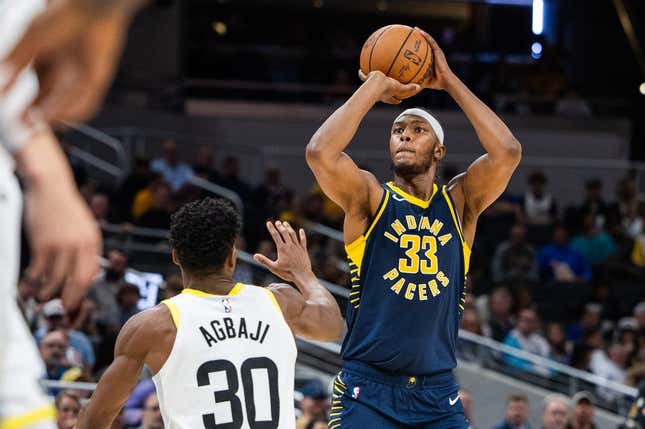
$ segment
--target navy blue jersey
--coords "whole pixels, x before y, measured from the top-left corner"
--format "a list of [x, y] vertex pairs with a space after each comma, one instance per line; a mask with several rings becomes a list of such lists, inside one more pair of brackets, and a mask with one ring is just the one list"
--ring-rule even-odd
[[404, 374], [427, 375], [453, 369], [456, 365], [455, 349], [465, 296], [464, 283], [471, 251], [464, 241], [458, 216], [451, 198], [444, 185], [440, 190], [435, 184], [432, 196], [428, 202], [412, 196], [390, 182], [382, 185], [385, 191], [379, 207], [367, 231], [354, 242], [346, 246], [351, 272], [351, 288], [347, 316], [348, 332], [342, 348], [343, 360], [365, 363], [385, 371]]

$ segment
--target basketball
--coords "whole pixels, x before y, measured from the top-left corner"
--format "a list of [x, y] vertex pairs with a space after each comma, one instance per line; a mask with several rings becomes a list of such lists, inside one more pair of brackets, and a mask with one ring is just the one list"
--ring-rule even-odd
[[421, 32], [409, 26], [396, 24], [383, 27], [374, 32], [363, 45], [360, 57], [360, 70], [367, 75], [371, 71], [378, 70], [404, 84], [413, 83], [422, 84], [430, 76], [433, 56], [430, 46]]

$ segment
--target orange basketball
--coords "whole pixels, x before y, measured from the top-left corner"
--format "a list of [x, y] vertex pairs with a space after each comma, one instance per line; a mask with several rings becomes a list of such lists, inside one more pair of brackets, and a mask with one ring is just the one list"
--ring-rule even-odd
[[421, 32], [409, 26], [396, 24], [383, 27], [374, 32], [367, 40], [363, 46], [360, 57], [360, 69], [367, 75], [370, 71], [378, 70], [404, 84], [413, 83], [422, 84], [430, 75], [433, 56], [430, 46]]

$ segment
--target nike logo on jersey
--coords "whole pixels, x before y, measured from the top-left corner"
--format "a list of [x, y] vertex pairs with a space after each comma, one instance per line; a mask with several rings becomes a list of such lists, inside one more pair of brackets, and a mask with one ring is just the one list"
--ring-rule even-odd
[[394, 194], [393, 193], [392, 198], [393, 198], [398, 201], [402, 202], [405, 201], [405, 198], [401, 197], [401, 196]]
[[453, 399], [449, 398], [449, 402], [450, 406], [454, 406], [457, 402], [458, 401], [460, 396], [458, 395]]

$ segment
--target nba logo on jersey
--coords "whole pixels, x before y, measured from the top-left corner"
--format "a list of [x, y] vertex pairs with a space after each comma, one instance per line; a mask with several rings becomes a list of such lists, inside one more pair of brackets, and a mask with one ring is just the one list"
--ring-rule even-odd
[[357, 400], [360, 393], [360, 387], [357, 386], [353, 388], [353, 392], [352, 397]]
[[232, 307], [231, 302], [229, 298], [225, 298], [221, 300], [221, 302], [224, 308], [225, 313], [229, 313], [232, 311]]

